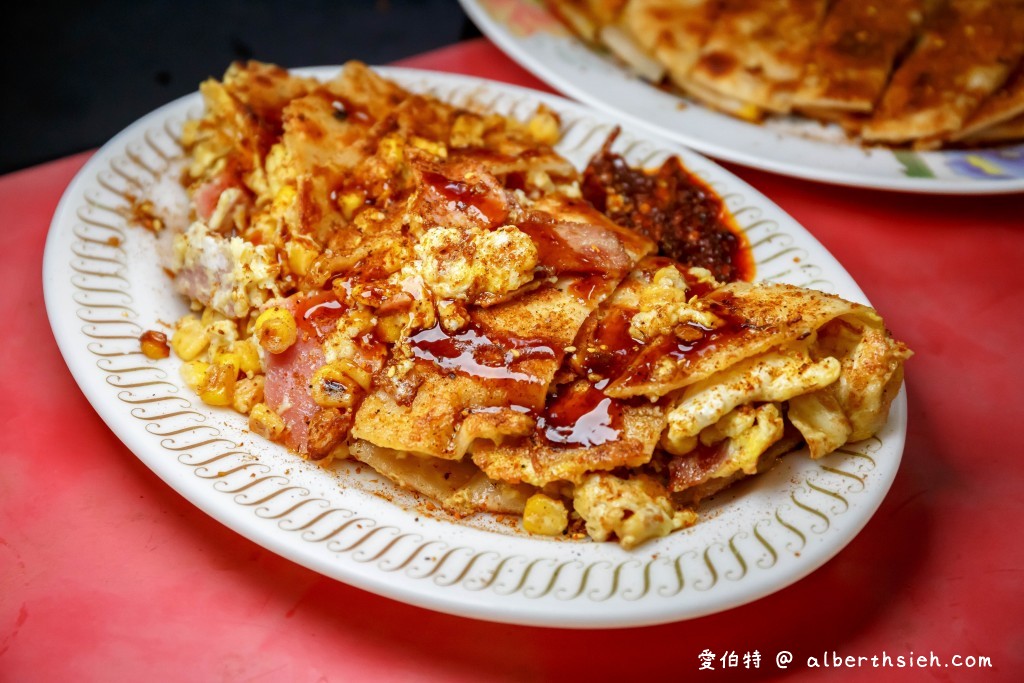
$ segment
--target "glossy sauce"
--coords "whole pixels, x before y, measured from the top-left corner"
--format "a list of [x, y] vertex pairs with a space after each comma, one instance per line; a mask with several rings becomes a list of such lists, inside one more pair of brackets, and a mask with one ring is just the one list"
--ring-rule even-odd
[[594, 298], [601, 290], [605, 289], [609, 282], [609, 278], [602, 275], [590, 275], [581, 278], [569, 285], [568, 291], [575, 296], [583, 301], [588, 301]]
[[725, 322], [722, 326], [712, 329], [693, 323], [685, 324], [687, 335], [681, 336], [677, 334], [662, 336], [651, 341], [640, 353], [625, 372], [617, 380], [617, 384], [632, 386], [650, 381], [655, 367], [660, 359], [667, 356], [674, 360], [679, 374], [685, 375], [691, 373], [694, 367], [706, 356], [717, 351], [720, 345], [728, 346], [740, 343], [743, 338], [758, 332], [744, 321], [730, 315], [720, 306], [713, 306], [712, 311]]
[[463, 181], [450, 179], [439, 173], [425, 170], [422, 174], [423, 181], [428, 185], [438, 194], [450, 202], [454, 203], [456, 211], [464, 211], [473, 210], [486, 219], [491, 226], [497, 226], [504, 222], [508, 215], [507, 206], [495, 196], [491, 189], [481, 184], [472, 185]]
[[294, 314], [298, 327], [305, 332], [314, 336], [321, 342], [334, 331], [338, 318], [343, 315], [347, 307], [336, 297], [332, 291], [320, 291], [306, 296], [297, 302]]
[[558, 447], [594, 447], [621, 439], [622, 419], [622, 403], [605, 395], [601, 390], [607, 384], [607, 380], [596, 385], [582, 381], [559, 387], [555, 394], [549, 397], [543, 413], [537, 417], [537, 433], [550, 445]]
[[542, 340], [490, 336], [474, 323], [454, 333], [446, 332], [438, 322], [434, 327], [417, 332], [408, 338], [415, 358], [429, 362], [444, 370], [449, 370], [467, 376], [500, 382], [513, 382], [539, 385], [543, 383], [543, 378], [516, 368], [528, 360], [554, 360], [559, 357], [552, 345]]
[[634, 339], [629, 333], [632, 316], [636, 312], [630, 309], [613, 308], [598, 322], [592, 333], [579, 353], [581, 359], [580, 368], [585, 375], [596, 375], [602, 378], [614, 379], [624, 372], [643, 345], [641, 341]]

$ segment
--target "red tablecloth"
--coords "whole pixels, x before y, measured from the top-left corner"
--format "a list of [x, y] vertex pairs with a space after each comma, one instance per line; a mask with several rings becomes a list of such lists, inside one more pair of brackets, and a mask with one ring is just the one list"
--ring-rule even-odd
[[[0, 306], [0, 681], [197, 680], [606, 680], [668, 680], [726, 674], [717, 658], [714, 673], [699, 670], [699, 653], [761, 652], [760, 667], [728, 669], [739, 681], [772, 678], [855, 680], [1017, 680], [1024, 671], [1024, 487], [1021, 482], [1024, 325], [1024, 196], [961, 198], [906, 195], [830, 187], [736, 167], [731, 168], [806, 226], [849, 270], [892, 327], [918, 354], [908, 363], [909, 431], [903, 466], [883, 506], [861, 534], [831, 562], [794, 586], [747, 606], [688, 622], [639, 629], [591, 632], [538, 629], [477, 622], [411, 607], [346, 586], [276, 556], [220, 525], [182, 499], [140, 463], [103, 424], [75, 385], [51, 337], [44, 310], [40, 275], [44, 238], [62, 190], [90, 155], [82, 154], [0, 178], [0, 263], [8, 291]], [[541, 85], [482, 39], [409, 60], [404, 65], [474, 74], [531, 86]], [[832, 663], [832, 653], [845, 656], [936, 656], [950, 665], [954, 656], [991, 658], [992, 668], [808, 669], [808, 656]], [[795, 662], [783, 673], [773, 658], [781, 650], [793, 651]]]

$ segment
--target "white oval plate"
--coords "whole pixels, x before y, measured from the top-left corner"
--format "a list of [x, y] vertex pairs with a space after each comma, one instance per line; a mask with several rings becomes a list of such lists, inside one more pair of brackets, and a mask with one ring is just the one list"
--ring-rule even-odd
[[[183, 161], [177, 140], [184, 120], [203, 111], [198, 94], [174, 102], [141, 119], [105, 145], [82, 169], [64, 194], [52, 222], [44, 258], [45, 300], [51, 326], [68, 366], [90, 402], [114, 432], [147, 466], [200, 509], [253, 541], [304, 566], [366, 590], [423, 607], [469, 617], [522, 624], [589, 628], [644, 625], [695, 617], [751, 601], [793, 583], [831, 558], [859, 532], [882, 501], [898, 468], [905, 437], [906, 415], [904, 394], [895, 402], [889, 424], [877, 437], [816, 462], [794, 453], [769, 472], [705, 504], [699, 525], [628, 552], [614, 544], [555, 540], [527, 535], [517, 524], [483, 515], [459, 522], [426, 511], [426, 503], [391, 486], [366, 468], [346, 461], [327, 471], [247, 432], [244, 416], [204, 405], [180, 382], [176, 359], [148, 360], [139, 351], [138, 336], [146, 329], [164, 329], [188, 309], [158, 264], [154, 235], [124, 218], [132, 199], [149, 199], [172, 215], [185, 216], [187, 199], [177, 181]], [[865, 297], [854, 281], [810, 234], [756, 190], [697, 154], [625, 126], [615, 148], [633, 163], [653, 164], [674, 153], [719, 191], [751, 240], [760, 278], [825, 289], [862, 302]], [[565, 132], [559, 151], [581, 166], [598, 149], [617, 121], [558, 97], [466, 77], [400, 69], [379, 70], [413, 91], [428, 92], [455, 103], [526, 117], [542, 102], [561, 114]], [[325, 67], [303, 72], [329, 78], [338, 69]]]
[[756, 125], [722, 114], [684, 97], [663, 91], [640, 79], [608, 54], [595, 51], [573, 36], [544, 6], [542, 0], [460, 0], [466, 12], [490, 39], [514, 60], [562, 93], [715, 158], [799, 178], [849, 186], [923, 193], [970, 194], [1024, 192], [1024, 143], [978, 150], [954, 150], [929, 152], [868, 148], [849, 141], [839, 128], [796, 117], [777, 117]]

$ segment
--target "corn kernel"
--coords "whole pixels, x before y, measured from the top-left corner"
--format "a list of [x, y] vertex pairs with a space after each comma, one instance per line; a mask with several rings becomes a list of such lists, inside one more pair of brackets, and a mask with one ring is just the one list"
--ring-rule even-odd
[[233, 369], [236, 378], [241, 371], [242, 361], [241, 356], [226, 349], [220, 349], [214, 356], [213, 360], [215, 364], [227, 366]]
[[237, 356], [240, 360], [240, 371], [251, 377], [262, 372], [262, 366], [257, 346], [253, 342], [246, 340], [241, 340], [232, 343], [229, 347], [229, 351]]
[[319, 254], [317, 250], [309, 247], [297, 241], [291, 240], [286, 246], [289, 267], [292, 273], [301, 276], [305, 276], [308, 272], [311, 265]]
[[355, 403], [357, 395], [361, 392], [361, 385], [346, 372], [347, 368], [339, 362], [334, 362], [320, 367], [313, 375], [311, 382], [311, 390], [313, 399], [319, 406], [333, 408], [352, 407]]
[[528, 123], [528, 130], [531, 137], [537, 142], [542, 144], [553, 145], [557, 143], [560, 137], [560, 123], [556, 114], [542, 105]]
[[232, 407], [238, 412], [244, 414], [248, 414], [257, 403], [261, 403], [264, 399], [264, 391], [265, 379], [263, 375], [258, 375], [251, 378], [243, 378], [236, 383], [235, 389], [232, 402]]
[[207, 370], [205, 378], [198, 391], [201, 400], [209, 405], [220, 406], [227, 406], [232, 404], [233, 397], [237, 376], [237, 369], [231, 365], [215, 363]]
[[568, 526], [568, 513], [562, 501], [550, 497], [542, 493], [536, 493], [527, 500], [523, 515], [523, 525], [528, 532], [538, 534], [551, 536], [560, 535]]
[[365, 205], [366, 197], [361, 190], [342, 193], [338, 200], [339, 207], [347, 220], [352, 220], [358, 209]]
[[166, 358], [169, 356], [170, 348], [168, 344], [166, 335], [164, 333], [152, 330], [146, 330], [140, 337], [140, 347], [143, 354], [148, 358], [155, 360]]
[[381, 140], [378, 146], [378, 153], [384, 160], [394, 164], [402, 162], [404, 158], [404, 153], [402, 148], [402, 144], [397, 136], [393, 135], [388, 135]]
[[283, 433], [285, 429], [285, 424], [279, 415], [268, 407], [265, 403], [257, 403], [252, 406], [249, 415], [249, 429], [253, 432], [273, 441], [276, 441]]
[[259, 343], [265, 350], [276, 354], [284, 352], [294, 344], [297, 338], [297, 325], [292, 313], [286, 309], [279, 307], [271, 307], [261, 313], [256, 321], [255, 330], [255, 335]]
[[204, 361], [194, 360], [182, 364], [180, 371], [180, 375], [187, 386], [197, 393], [204, 382], [210, 365]]
[[741, 106], [735, 113], [738, 117], [752, 122], [756, 122], [760, 120], [762, 116], [760, 108], [756, 105], [747, 103]]
[[413, 146], [441, 159], [446, 159], [448, 155], [446, 146], [442, 143], [433, 141], [417, 136], [411, 136], [410, 141]]
[[408, 321], [409, 316], [405, 312], [385, 317], [379, 319], [375, 328], [375, 334], [383, 343], [395, 343], [401, 338], [403, 330]]
[[191, 361], [197, 358], [209, 345], [210, 341], [209, 336], [201, 323], [192, 315], [181, 318], [176, 325], [171, 341], [171, 345], [178, 357], [185, 361]]

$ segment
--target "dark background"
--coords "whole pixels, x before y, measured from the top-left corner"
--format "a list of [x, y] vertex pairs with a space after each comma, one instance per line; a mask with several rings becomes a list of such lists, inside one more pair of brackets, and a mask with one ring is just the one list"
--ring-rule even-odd
[[338, 64], [352, 58], [379, 65], [479, 35], [455, 0], [312, 0], [289, 2], [225, 0], [50, 2], [18, 1], [0, 20], [0, 75], [2, 82], [0, 113], [0, 174], [99, 146], [142, 115], [178, 97], [193, 92], [204, 78], [221, 75], [232, 60], [252, 58], [291, 67]]

